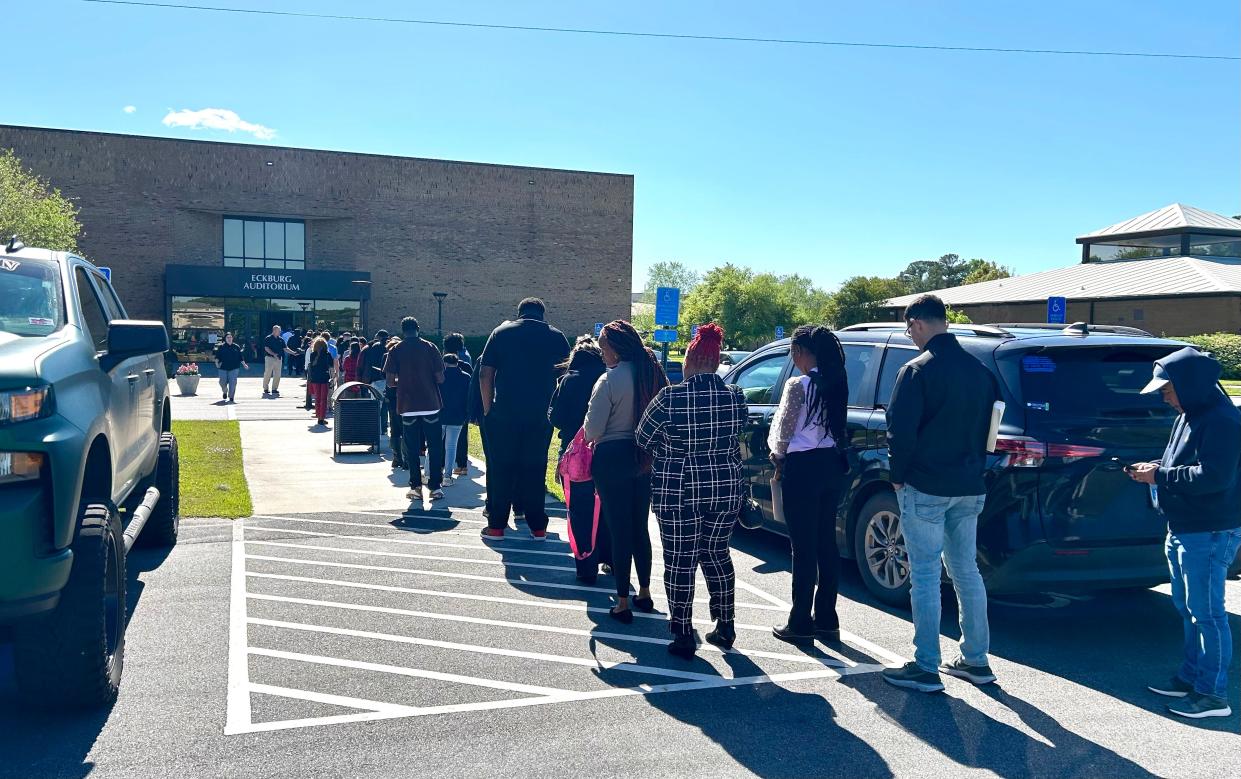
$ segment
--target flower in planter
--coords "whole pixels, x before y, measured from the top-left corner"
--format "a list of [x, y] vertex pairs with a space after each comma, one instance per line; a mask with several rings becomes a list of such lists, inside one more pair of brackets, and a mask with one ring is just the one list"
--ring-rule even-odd
[[181, 376], [199, 376], [199, 367], [197, 363], [186, 363], [179, 366], [176, 372], [176, 375]]

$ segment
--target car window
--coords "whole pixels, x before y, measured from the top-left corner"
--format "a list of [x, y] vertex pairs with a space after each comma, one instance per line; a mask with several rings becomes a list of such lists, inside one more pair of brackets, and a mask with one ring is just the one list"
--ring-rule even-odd
[[[848, 406], [869, 408], [869, 401], [862, 396], [865, 379], [871, 366], [871, 362], [877, 357], [875, 346], [868, 344], [845, 344], [843, 347], [849, 392]], [[798, 377], [804, 374], [794, 365], [791, 372], [791, 377]]]
[[126, 318], [124, 309], [111, 286], [104, 277], [98, 274], [91, 274], [94, 280], [109, 321]]
[[83, 267], [79, 266], [75, 270], [75, 282], [76, 292], [82, 316], [82, 326], [93, 343], [97, 352], [106, 352], [109, 320]]
[[885, 407], [890, 403], [891, 398], [900, 369], [919, 354], [918, 350], [895, 347], [885, 349], [884, 359], [879, 380], [876, 406]]
[[787, 361], [787, 353], [779, 353], [762, 358], [744, 367], [733, 382], [742, 389], [748, 403], [758, 405], [769, 405], [774, 402], [775, 390]]

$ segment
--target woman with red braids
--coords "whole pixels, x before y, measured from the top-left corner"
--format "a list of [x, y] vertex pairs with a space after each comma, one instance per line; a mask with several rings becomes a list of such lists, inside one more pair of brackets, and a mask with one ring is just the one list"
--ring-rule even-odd
[[646, 613], [655, 610], [650, 591], [652, 552], [648, 528], [651, 484], [649, 460], [636, 446], [634, 433], [639, 419], [657, 392], [667, 385], [667, 378], [653, 354], [644, 345], [637, 331], [627, 321], [615, 320], [604, 327], [598, 341], [608, 371], [596, 381], [583, 424], [584, 438], [595, 445], [591, 473], [611, 537], [612, 565], [618, 604], [610, 611], [611, 617], [627, 625], [634, 619], [629, 600], [631, 566], [636, 569], [639, 587], [634, 605]]
[[742, 506], [743, 488], [739, 439], [747, 420], [747, 403], [740, 388], [725, 385], [717, 373], [724, 332], [715, 323], [700, 326], [685, 355], [685, 382], [663, 389], [648, 407], [637, 428], [637, 444], [654, 455], [653, 502], [663, 544], [665, 565], [664, 581], [669, 603], [672, 638], [668, 651], [685, 659], [693, 658], [697, 648], [691, 613], [697, 566], [702, 567], [709, 591], [710, 615], [717, 625], [704, 639], [717, 646], [730, 649], [736, 638], [734, 622], [735, 576], [729, 548], [730, 536]]

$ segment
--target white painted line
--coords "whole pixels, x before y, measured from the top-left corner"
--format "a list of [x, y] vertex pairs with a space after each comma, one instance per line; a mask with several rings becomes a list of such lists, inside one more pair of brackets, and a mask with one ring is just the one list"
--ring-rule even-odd
[[418, 707], [401, 705], [337, 695], [320, 693], [262, 684], [252, 684], [248, 686], [250, 692], [359, 709], [375, 712], [395, 713], [403, 716], [417, 715], [422, 710]]
[[717, 676], [642, 665], [625, 662], [614, 662], [459, 643], [366, 631], [255, 618], [249, 618], [249, 624], [299, 631], [331, 634], [484, 654], [527, 659], [608, 670], [619, 670], [678, 678], [701, 680], [718, 678]]
[[254, 525], [247, 525], [247, 529], [276, 533], [288, 533], [316, 537], [356, 540], [369, 542], [401, 544], [482, 551], [497, 551], [521, 554], [551, 556], [559, 558], [570, 557], [571, 553], [567, 551], [552, 551], [510, 546], [492, 543], [461, 544], [375, 536], [332, 533], [269, 527]]
[[509, 562], [499, 558], [481, 559], [393, 552], [295, 543], [250, 540], [245, 543], [251, 545], [326, 551], [361, 555], [465, 563], [496, 566], [528, 568], [542, 570], [575, 572], [574, 566], [558, 566], [529, 563]]
[[244, 733], [252, 724], [247, 655], [248, 637], [246, 617], [246, 576], [243, 525], [239, 522], [233, 526], [232, 541], [232, 567], [230, 583], [230, 614], [229, 659], [226, 704], [226, 721], [224, 734]]
[[539, 695], [559, 695], [573, 691], [555, 688], [486, 679], [455, 674], [397, 666], [261, 648], [250, 648], [249, 654], [253, 656], [262, 656], [314, 664], [348, 668], [397, 675], [463, 684], [501, 690]]
[[739, 577], [736, 577], [736, 584], [737, 588], [742, 589], [785, 610], [791, 608], [789, 604], [777, 597], [769, 594], [755, 586], [743, 580]]
[[842, 629], [840, 634], [842, 640], [854, 645], [866, 651], [873, 657], [887, 659], [889, 665], [900, 666], [910, 661], [900, 655], [875, 644], [857, 635]]
[[[487, 543], [481, 542], [479, 532], [472, 530], [441, 530], [429, 528], [418, 529], [378, 524], [325, 520], [315, 520], [299, 518], [270, 516], [254, 516], [244, 520], [247, 528], [271, 531], [286, 530], [286, 528], [253, 525], [254, 520], [276, 520], [380, 529], [399, 531], [394, 534], [361, 536], [369, 540], [382, 541], [394, 541], [398, 538], [407, 536], [440, 538], [445, 537], [464, 537], [474, 539], [480, 543], [467, 545], [473, 548], [492, 548], [492, 542]], [[517, 535], [510, 529], [504, 539], [506, 543], [518, 542], [532, 544], [530, 548], [547, 549], [561, 548], [566, 550], [570, 547], [567, 542], [550, 537], [543, 541], [536, 541], [528, 536]]]
[[[595, 629], [579, 629], [441, 613], [309, 599], [248, 593], [246, 597], [256, 600], [395, 615], [434, 620], [473, 624], [607, 640], [648, 644], [663, 646], [669, 643], [669, 637], [653, 637], [624, 633], [616, 633]], [[797, 655], [735, 648], [726, 650], [704, 642], [699, 651], [779, 660], [787, 662], [816, 664], [839, 668], [843, 663], [829, 656]]]
[[[567, 611], [606, 614], [611, 608], [588, 606], [581, 603], [567, 603], [554, 601], [530, 600], [412, 588], [300, 576], [254, 572], [247, 572], [247, 576], [251, 578], [287, 581], [359, 589], [481, 602], [532, 607]], [[635, 611], [634, 618], [667, 621], [667, 614]], [[770, 632], [772, 626], [735, 623], [735, 629]], [[700, 618], [692, 620], [697, 624], [714, 626], [714, 621]]]
[[[365, 570], [412, 574], [434, 577], [513, 584], [534, 587], [546, 587], [576, 591], [615, 594], [614, 588], [559, 583], [500, 577], [493, 577], [453, 572], [355, 564], [307, 559], [246, 554], [246, 559], [302, 565], [322, 566], [355, 570]], [[765, 604], [743, 603], [735, 603], [736, 608], [749, 608], [773, 611], [783, 611], [778, 607]], [[709, 603], [706, 598], [695, 599], [694, 603]]]
[[374, 512], [364, 511], [350, 511], [346, 512], [330, 512], [351, 515], [384, 517], [390, 519], [393, 526], [398, 526], [399, 521], [406, 520], [424, 520], [446, 522], [461, 522], [472, 524], [484, 525], [488, 524], [486, 520], [458, 516], [454, 514], [448, 517], [414, 513]]
[[[340, 520], [326, 520], [284, 516], [266, 515], [255, 515], [249, 519], [271, 520], [356, 527], [391, 530], [407, 533], [423, 530], [429, 533], [433, 532], [437, 536], [445, 534], [464, 535], [479, 538], [479, 533], [445, 530], [440, 531], [427, 528], [421, 529], [387, 523], [352, 522]], [[509, 528], [506, 532], [505, 541], [527, 542], [540, 545], [553, 544], [561, 544], [567, 547], [567, 542], [551, 539], [540, 541], [518, 535], [512, 537], [508, 534], [517, 532]]]

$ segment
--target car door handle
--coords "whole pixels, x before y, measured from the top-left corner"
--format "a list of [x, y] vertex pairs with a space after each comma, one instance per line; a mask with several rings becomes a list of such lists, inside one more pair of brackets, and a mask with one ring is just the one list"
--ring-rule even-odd
[[129, 383], [133, 383], [137, 382], [139, 378], [137, 374], [130, 374], [125, 377]]
[[155, 369], [148, 368], [143, 371], [143, 375], [149, 377], [155, 374]]
[[769, 417], [763, 413], [750, 413], [748, 416], [748, 421], [752, 424], [761, 424], [769, 421]]

